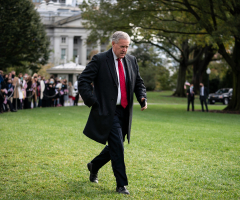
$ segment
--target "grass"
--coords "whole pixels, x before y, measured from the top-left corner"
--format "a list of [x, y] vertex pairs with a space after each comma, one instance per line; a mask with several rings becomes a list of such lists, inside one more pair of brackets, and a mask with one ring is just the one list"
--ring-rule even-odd
[[[82, 134], [89, 112], [89, 108], [83, 106], [77, 107], [48, 108], [18, 111], [17, 113], [5, 113], [0, 116], [1, 125], [0, 130], [0, 199], [138, 199], [240, 199], [240, 193], [240, 115], [223, 114], [217, 113], [186, 112], [186, 102], [176, 103], [179, 99], [163, 96], [158, 93], [149, 93], [147, 102], [151, 102], [151, 94], [160, 104], [149, 105], [148, 110], [141, 112], [139, 106], [135, 105], [134, 110], [131, 141], [129, 145], [125, 142], [125, 159], [129, 184], [128, 188], [131, 194], [127, 196], [120, 195], [115, 192], [115, 182], [110, 163], [103, 167], [99, 174], [99, 184], [93, 184], [88, 181], [89, 173], [86, 168], [86, 164], [105, 147], [89, 139]], [[225, 107], [212, 105], [210, 109], [221, 109]]]

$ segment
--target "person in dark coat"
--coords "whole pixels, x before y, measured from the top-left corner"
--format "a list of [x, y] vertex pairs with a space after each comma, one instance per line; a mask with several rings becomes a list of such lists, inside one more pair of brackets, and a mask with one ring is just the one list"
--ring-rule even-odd
[[55, 90], [55, 84], [54, 79], [50, 79], [48, 86], [49, 91], [49, 95], [48, 99], [49, 101], [49, 105], [50, 107], [54, 107], [54, 101], [56, 97], [55, 96], [56, 91]]
[[63, 107], [64, 105], [65, 96], [67, 95], [67, 81], [65, 78], [62, 82], [62, 85], [60, 91], [60, 95], [61, 93], [60, 98], [60, 103]]
[[188, 104], [187, 111], [189, 111], [190, 102], [192, 105], [192, 111], [194, 111], [194, 104], [195, 94], [193, 84], [190, 84], [190, 88], [187, 90]]
[[207, 88], [205, 88], [203, 83], [200, 83], [200, 94], [199, 95], [200, 101], [202, 108], [202, 112], [204, 112], [204, 107], [203, 102], [205, 105], [207, 113], [208, 111], [208, 107], [206, 99], [208, 98], [208, 92]]
[[[94, 158], [87, 166], [90, 173], [90, 181], [98, 183], [97, 174], [101, 167], [111, 160], [113, 170], [117, 185], [116, 191], [125, 194], [129, 194], [129, 193], [125, 186], [128, 185], [128, 181], [125, 168], [124, 157], [124, 145], [125, 135], [130, 143], [130, 133], [132, 120], [133, 102], [133, 94], [135, 93], [138, 101], [142, 106], [141, 110], [145, 110], [147, 108], [146, 97], [146, 89], [139, 72], [139, 68], [135, 57], [130, 55], [126, 54], [130, 43], [130, 39], [127, 33], [120, 31], [116, 31], [112, 37], [112, 48], [106, 52], [100, 53], [94, 56], [80, 76], [78, 80], [78, 90], [84, 102], [91, 110], [87, 123], [83, 132], [86, 136], [102, 144], [108, 143], [99, 155]], [[93, 82], [94, 87], [91, 86]]]
[[31, 103], [33, 94], [32, 81], [32, 77], [30, 76], [28, 76], [27, 81], [26, 95], [25, 102], [26, 106], [25, 104], [25, 109], [31, 109]]
[[45, 88], [43, 94], [42, 107], [49, 107], [50, 106], [49, 103], [50, 101], [48, 97], [49, 97], [49, 84], [47, 79], [44, 84], [45, 84]]

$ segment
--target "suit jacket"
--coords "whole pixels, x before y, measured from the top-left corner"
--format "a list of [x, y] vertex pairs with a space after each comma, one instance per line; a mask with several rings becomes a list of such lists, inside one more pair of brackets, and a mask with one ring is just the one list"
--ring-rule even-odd
[[[78, 80], [78, 89], [81, 96], [84, 102], [88, 107], [92, 107], [90, 113], [87, 123], [83, 132], [86, 136], [102, 144], [106, 144], [112, 125], [115, 112], [118, 93], [118, 82], [116, 69], [112, 52], [112, 49], [108, 50], [108, 51], [95, 55], [92, 59], [87, 65], [85, 69], [79, 77]], [[135, 57], [127, 54], [123, 60], [126, 73], [126, 80], [128, 103], [128, 119], [126, 119], [127, 128], [123, 130], [123, 136], [127, 135], [128, 142], [130, 142], [130, 133], [132, 120], [133, 100], [133, 94], [134, 92], [140, 104], [142, 98], [146, 98], [146, 89], [144, 85], [143, 81], [139, 73], [139, 68]], [[93, 88], [91, 84], [93, 82], [94, 86]]]
[[189, 101], [191, 99], [192, 100], [193, 99], [194, 101], [195, 97], [195, 92], [193, 88], [193, 92], [194, 92], [191, 96], [190, 89], [190, 88], [187, 90], [188, 96]]
[[208, 91], [206, 87], [204, 87], [204, 96], [201, 96], [201, 92], [202, 88], [200, 86], [200, 91], [199, 98], [202, 99], [200, 98], [207, 99], [208, 95]]

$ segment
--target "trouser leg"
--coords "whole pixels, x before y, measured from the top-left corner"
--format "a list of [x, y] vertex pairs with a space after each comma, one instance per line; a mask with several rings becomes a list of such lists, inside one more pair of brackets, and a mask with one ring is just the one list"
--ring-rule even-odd
[[76, 105], [77, 107], [79, 98], [79, 93], [77, 93], [74, 101], [74, 105]]
[[188, 102], [187, 111], [189, 111], [190, 101], [190, 99], [188, 99]]
[[39, 98], [39, 100], [38, 107], [42, 107], [42, 99]]
[[207, 101], [208, 100], [204, 99], [205, 106], [208, 113], [208, 108]]
[[36, 103], [35, 96], [34, 94], [32, 98], [33, 104], [33, 108], [36, 108]]
[[106, 164], [106, 163], [110, 161], [111, 158], [109, 152], [109, 148], [107, 144], [105, 147], [99, 155], [94, 158], [91, 162], [92, 164], [93, 162], [93, 166], [92, 170], [94, 174], [96, 174], [100, 168]]
[[200, 99], [202, 110], [204, 112], [203, 99]]
[[118, 186], [123, 186], [128, 185], [128, 181], [127, 178], [125, 165], [124, 160], [124, 149], [123, 142], [122, 129], [121, 122], [118, 116], [116, 115], [115, 114], [111, 131], [109, 135], [108, 142], [108, 146], [106, 146], [100, 154], [91, 161], [92, 164], [93, 162], [93, 172], [95, 173], [110, 160], [111, 160], [113, 172], [116, 179], [117, 185]]
[[60, 96], [60, 103], [63, 107], [64, 105], [64, 95]]
[[192, 111], [194, 111], [194, 100], [192, 98]]
[[12, 102], [13, 106], [13, 107], [16, 111], [17, 109], [17, 104], [16, 106], [17, 102], [17, 99], [15, 98], [13, 98], [13, 104]]
[[114, 119], [114, 123], [112, 128], [111, 133], [109, 136], [108, 142], [109, 144], [109, 151], [111, 159], [112, 167], [117, 184], [118, 187], [128, 185], [128, 182], [126, 174], [126, 170], [124, 160], [124, 148], [123, 143], [122, 128], [120, 124], [118, 116], [115, 115]]
[[8, 104], [11, 111], [13, 110], [13, 106], [10, 100], [7, 100], [7, 104]]

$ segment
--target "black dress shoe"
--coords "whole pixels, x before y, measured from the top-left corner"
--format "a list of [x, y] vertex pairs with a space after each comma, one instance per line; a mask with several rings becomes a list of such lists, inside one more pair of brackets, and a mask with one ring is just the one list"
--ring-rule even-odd
[[92, 165], [93, 165], [91, 162], [87, 164], [88, 170], [90, 171], [90, 175], [89, 179], [91, 182], [98, 183], [98, 180], [97, 173], [93, 173], [92, 170]]
[[12, 112], [17, 112], [17, 111], [13, 109], [13, 110], [10, 111]]
[[129, 195], [130, 194], [128, 190], [127, 190], [125, 186], [121, 187], [117, 187], [116, 189], [116, 192], [123, 194], [125, 194]]

